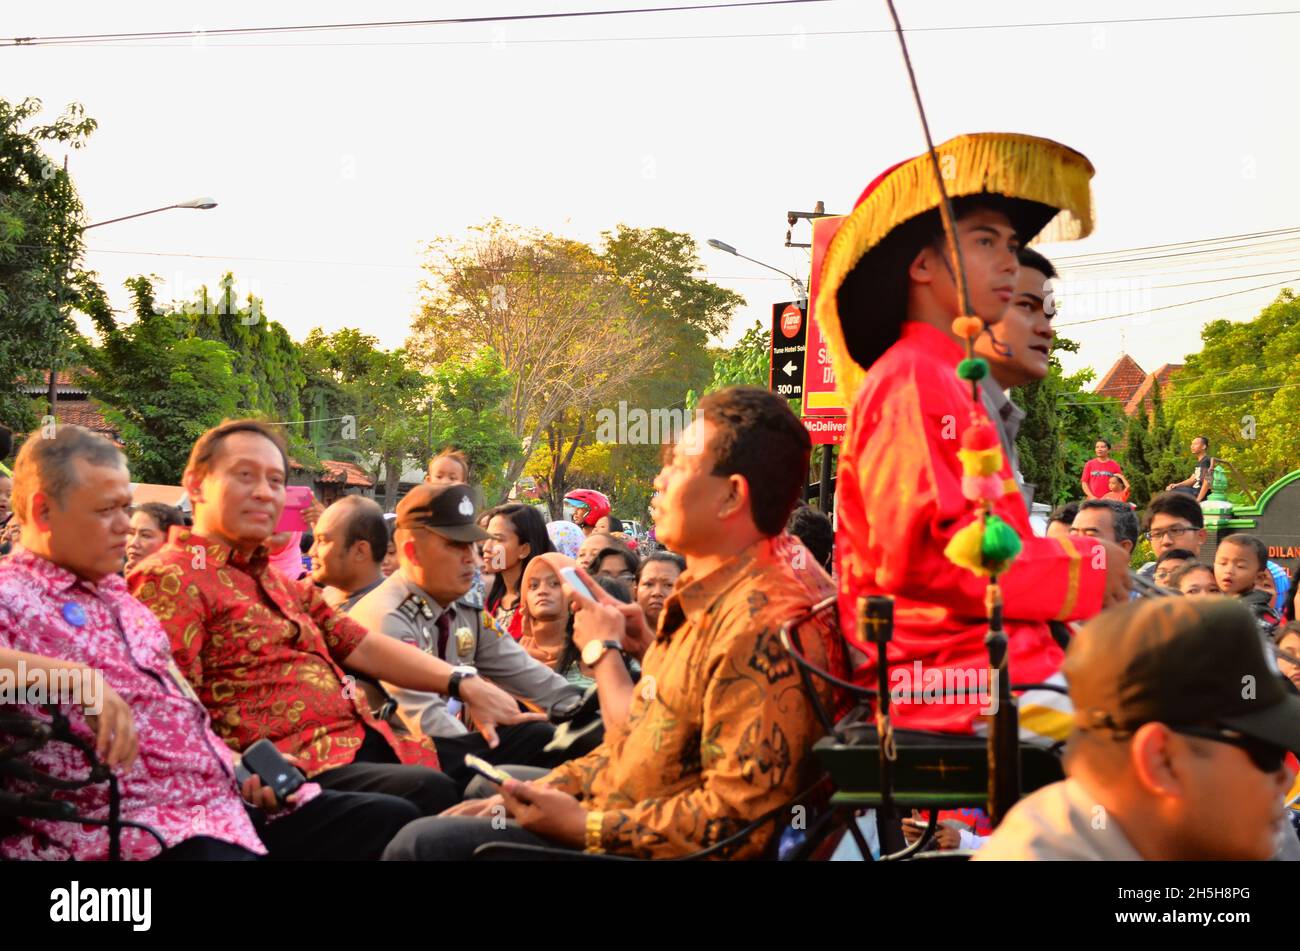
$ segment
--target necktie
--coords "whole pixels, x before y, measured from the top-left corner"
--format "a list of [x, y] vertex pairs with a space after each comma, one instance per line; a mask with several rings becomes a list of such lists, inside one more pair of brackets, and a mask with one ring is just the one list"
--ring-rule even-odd
[[454, 611], [450, 608], [445, 611], [437, 618], [436, 623], [438, 631], [438, 646], [437, 655], [440, 659], [445, 657], [447, 644], [451, 629], [452, 619]]

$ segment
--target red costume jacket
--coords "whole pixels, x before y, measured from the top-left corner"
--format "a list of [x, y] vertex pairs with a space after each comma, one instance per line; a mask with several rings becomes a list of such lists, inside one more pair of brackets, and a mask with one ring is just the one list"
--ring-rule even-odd
[[[839, 468], [837, 554], [840, 617], [844, 633], [867, 657], [854, 676], [864, 686], [876, 687], [875, 647], [856, 637], [856, 602], [863, 595], [889, 595], [895, 599], [893, 639], [889, 645], [892, 685], [909, 692], [927, 687], [914, 676], [918, 670], [974, 671], [987, 668], [985, 594], [988, 580], [950, 562], [942, 552], [950, 539], [975, 516], [961, 489], [960, 439], [971, 420], [972, 401], [968, 384], [956, 378], [955, 367], [965, 354], [961, 346], [931, 325], [907, 321], [900, 338], [870, 369], [853, 404]], [[1014, 683], [1041, 682], [1059, 669], [1064, 654], [1050, 636], [1047, 621], [1087, 618], [1100, 611], [1107, 576], [1099, 542], [1082, 536], [1063, 541], [1036, 537], [1006, 459], [1000, 473], [1009, 488], [994, 509], [1020, 535], [1025, 549], [1001, 578], [1011, 677]], [[987, 694], [964, 701], [892, 703], [891, 712], [895, 727], [969, 733]], [[962, 681], [948, 674], [948, 681], [958, 687]]]

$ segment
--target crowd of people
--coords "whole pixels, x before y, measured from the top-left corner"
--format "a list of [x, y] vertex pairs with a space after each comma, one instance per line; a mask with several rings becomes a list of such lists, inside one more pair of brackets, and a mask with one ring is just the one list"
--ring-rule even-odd
[[[886, 750], [902, 731], [971, 736], [988, 730], [987, 695], [909, 691], [884, 709], [854, 707], [846, 686], [875, 687], [892, 672], [989, 673], [989, 645], [1002, 641], [1017, 691], [1020, 740], [1061, 756], [1065, 778], [1033, 791], [993, 825], [979, 807], [943, 814], [933, 848], [969, 850], [976, 858], [1256, 859], [1300, 857], [1300, 842], [1287, 820], [1300, 738], [1300, 626], [1295, 625], [1296, 578], [1270, 562], [1258, 537], [1232, 534], [1203, 562], [1208, 465], [1153, 499], [1140, 520], [1104, 439], [1083, 477], [1084, 500], [1058, 510], [1041, 536], [1029, 520], [1035, 487], [1024, 480], [1014, 446], [1023, 414], [1011, 393], [1049, 372], [1052, 262], [1023, 246], [1060, 214], [1086, 232], [1091, 220], [1088, 159], [1056, 142], [1009, 134], [966, 135], [938, 147], [954, 223], [949, 242], [928, 155], [900, 163], [872, 182], [829, 246], [820, 276], [818, 317], [842, 387], [854, 396], [837, 479], [837, 525], [801, 501], [811, 436], [780, 395], [738, 385], [709, 392], [654, 481], [654, 545], [638, 547], [594, 490], [580, 490], [572, 520], [551, 521], [523, 502], [483, 509], [468, 458], [449, 448], [389, 514], [361, 495], [302, 510], [311, 532], [282, 523], [290, 464], [280, 430], [256, 419], [227, 420], [196, 439], [182, 477], [192, 515], [132, 502], [127, 460], [109, 440], [71, 424], [29, 434], [17, 454], [11, 486], [14, 541], [0, 562], [0, 673], [76, 673], [95, 696], [54, 698], [73, 733], [91, 743], [116, 780], [57, 792], [83, 821], [21, 816], [0, 829], [0, 857], [104, 859], [112, 846], [106, 818], [120, 812], [122, 854], [129, 859], [471, 859], [479, 850], [544, 849], [656, 860], [696, 853], [741, 860], [780, 854], [783, 814], [826, 779], [812, 746], [826, 733], [822, 715], [851, 717]], [[23, 753], [34, 768], [58, 780], [75, 780], [87, 767], [76, 748], [54, 741]], [[930, 816], [857, 816], [876, 841], [918, 837]], [[269, 745], [303, 783], [282, 796], [259, 770]], [[803, 680], [781, 630], [797, 616], [803, 661], [827, 675]], [[858, 618], [873, 597], [893, 605], [887, 638]], [[1136, 573], [1129, 566], [1143, 531], [1156, 557]], [[36, 796], [39, 783], [8, 778], [6, 792]], [[40, 701], [17, 704], [29, 718], [50, 717]]]

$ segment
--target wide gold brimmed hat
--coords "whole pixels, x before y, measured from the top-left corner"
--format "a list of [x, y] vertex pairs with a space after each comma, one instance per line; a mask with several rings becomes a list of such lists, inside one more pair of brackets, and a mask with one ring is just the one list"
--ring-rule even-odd
[[[891, 167], [867, 187], [832, 239], [822, 266], [815, 308], [816, 318], [829, 347], [840, 393], [847, 403], [852, 400], [869, 366], [897, 339], [905, 314], [906, 300], [891, 300], [886, 314], [871, 293], [876, 267], [882, 276], [901, 265], [879, 252], [883, 243], [902, 226], [926, 214], [937, 215], [941, 197], [929, 154], [925, 153]], [[1050, 242], [1085, 237], [1093, 228], [1090, 182], [1095, 170], [1085, 155], [1052, 140], [1016, 133], [981, 133], [958, 136], [935, 147], [946, 193], [952, 200], [980, 195], [1000, 196], [1023, 244], [1037, 237]], [[840, 291], [851, 274], [863, 293], [856, 295], [851, 314], [840, 314]], [[844, 321], [850, 321], [853, 333], [845, 334]]]

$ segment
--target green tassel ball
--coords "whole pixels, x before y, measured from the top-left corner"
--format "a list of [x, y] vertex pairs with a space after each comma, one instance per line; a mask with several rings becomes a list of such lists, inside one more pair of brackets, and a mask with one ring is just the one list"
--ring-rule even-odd
[[987, 377], [991, 369], [987, 361], [979, 357], [964, 359], [959, 363], [956, 369], [958, 377], [964, 380], [975, 382]]
[[985, 522], [981, 546], [981, 556], [986, 566], [993, 568], [999, 573], [1017, 557], [1022, 549], [1022, 542], [1013, 528], [998, 516], [989, 514]]

